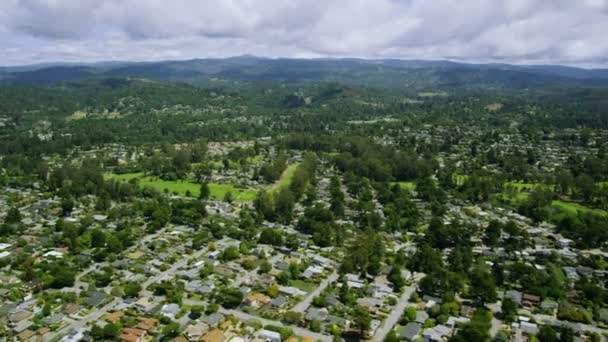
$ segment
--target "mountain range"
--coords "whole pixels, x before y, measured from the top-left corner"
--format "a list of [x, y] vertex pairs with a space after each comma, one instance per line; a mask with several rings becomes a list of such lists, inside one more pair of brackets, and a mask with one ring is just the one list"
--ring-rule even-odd
[[392, 89], [411, 88], [418, 89], [459, 87], [465, 89], [474, 89], [478, 88], [504, 90], [538, 89], [549, 87], [576, 86], [608, 88], [608, 69], [587, 69], [556, 65], [471, 64], [440, 60], [433, 61], [423, 60], [402, 60], [392, 59], [372, 60], [348, 58], [340, 59], [295, 59], [283, 58], [273, 59], [245, 55], [228, 58], [197, 59], [177, 61], [141, 62], [105, 62], [89, 64], [47, 64], [13, 67], [0, 67], [0, 84], [29, 84], [40, 85], [95, 78], [124, 77], [142, 78], [156, 80], [185, 82], [193, 84], [203, 84], [219, 80], [238, 81], [258, 81], [262, 80], [288, 82], [327, 81]]

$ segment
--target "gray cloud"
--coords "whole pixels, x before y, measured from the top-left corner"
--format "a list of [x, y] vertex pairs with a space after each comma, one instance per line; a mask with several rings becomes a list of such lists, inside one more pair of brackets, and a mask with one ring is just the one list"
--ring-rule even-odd
[[517, 63], [551, 63], [608, 66], [608, 40], [604, 38], [608, 28], [608, 0], [372, 0], [222, 0], [1, 0], [0, 5], [0, 64], [19, 64], [54, 61], [134, 60], [180, 59], [202, 57], [219, 57], [243, 54], [252, 54], [265, 56], [306, 57], [432, 58], [447, 58], [468, 61], [507, 61]]

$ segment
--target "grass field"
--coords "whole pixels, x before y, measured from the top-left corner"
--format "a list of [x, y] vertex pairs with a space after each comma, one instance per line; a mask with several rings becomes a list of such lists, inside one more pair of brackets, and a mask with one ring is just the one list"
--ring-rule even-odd
[[[583, 213], [587, 213], [589, 212], [597, 215], [608, 216], [608, 212], [604, 210], [600, 209], [589, 208], [580, 204], [571, 202], [567, 202], [560, 200], [553, 200], [550, 206], [556, 209], [565, 214], [572, 215], [576, 215], [579, 211]], [[519, 192], [514, 194], [514, 196], [510, 196], [507, 194], [501, 194], [501, 197], [506, 200], [509, 200], [512, 204], [516, 205], [524, 201], [528, 198], [529, 194], [526, 192]]]
[[274, 183], [268, 190], [268, 191], [272, 193], [280, 191], [282, 189], [290, 184], [296, 170], [300, 163], [298, 162], [288, 166], [283, 172], [280, 177], [279, 180]]
[[[106, 178], [112, 178], [117, 180], [126, 181], [133, 179], [138, 179], [140, 186], [144, 187], [148, 186], [163, 192], [166, 188], [171, 193], [177, 193], [180, 195], [185, 196], [188, 191], [195, 197], [198, 197], [200, 190], [200, 184], [187, 181], [167, 181], [153, 177], [146, 176], [142, 173], [129, 173], [125, 174], [106, 174]], [[252, 201], [255, 197], [257, 193], [255, 190], [249, 189], [240, 189], [230, 184], [209, 183], [209, 186], [211, 194], [211, 199], [222, 200], [227, 192], [231, 192], [236, 201]]]

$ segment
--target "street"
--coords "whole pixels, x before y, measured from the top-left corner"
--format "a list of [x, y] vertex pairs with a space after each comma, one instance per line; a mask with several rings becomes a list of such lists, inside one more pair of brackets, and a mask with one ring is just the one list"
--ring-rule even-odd
[[321, 282], [317, 288], [312, 292], [306, 296], [303, 300], [293, 307], [291, 311], [303, 313], [309, 308], [311, 304], [313, 299], [322, 293], [328, 285], [334, 282], [338, 279], [338, 275], [336, 271], [335, 271]]

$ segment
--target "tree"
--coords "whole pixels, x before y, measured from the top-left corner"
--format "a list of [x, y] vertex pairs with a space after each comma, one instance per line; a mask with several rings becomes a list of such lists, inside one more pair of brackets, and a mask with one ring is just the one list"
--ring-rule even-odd
[[517, 314], [517, 310], [518, 308], [516, 303], [510, 298], [504, 298], [501, 305], [501, 310], [503, 319], [507, 321], [513, 321], [515, 318]]
[[235, 288], [223, 288], [219, 293], [217, 299], [221, 305], [228, 309], [233, 309], [239, 306], [243, 299], [243, 293], [239, 289]]
[[292, 219], [292, 215], [295, 204], [295, 198], [292, 192], [289, 188], [283, 188], [279, 193], [275, 202], [276, 203], [276, 207], [275, 211], [278, 221], [285, 224], [289, 224]]
[[162, 332], [163, 334], [168, 336], [169, 337], [175, 337], [179, 335], [180, 331], [180, 325], [177, 323], [172, 321], [163, 327]]
[[231, 191], [227, 191], [225, 195], [223, 200], [228, 203], [232, 203], [234, 200], [234, 196], [232, 192]]
[[401, 273], [401, 269], [397, 266], [393, 266], [388, 276], [387, 277], [388, 279], [393, 285], [394, 290], [397, 291], [401, 289], [405, 284], [405, 282], [403, 278]]
[[75, 205], [74, 200], [70, 197], [68, 198], [63, 198], [61, 202], [62, 214], [64, 216], [68, 216], [72, 211]]
[[206, 183], [202, 183], [200, 187], [199, 199], [204, 200], [205, 200], [209, 199], [210, 195], [210, 189], [208, 184]]
[[391, 330], [387, 335], [384, 340], [384, 342], [397, 342], [401, 341], [399, 337], [397, 335], [395, 331], [396, 330]]
[[407, 323], [415, 321], [417, 313], [416, 310], [416, 308], [412, 306], [407, 306], [409, 307], [406, 307], [403, 313], [403, 319], [404, 323]]
[[486, 229], [484, 239], [483, 238], [484, 243], [488, 246], [496, 246], [498, 243], [500, 239], [502, 231], [502, 224], [501, 222], [496, 220], [492, 220]]
[[542, 325], [537, 336], [538, 340], [541, 342], [559, 342], [560, 340], [557, 335], [556, 331], [549, 325]]
[[12, 207], [7, 213], [6, 217], [5, 218], [5, 223], [8, 224], [13, 224], [20, 223], [22, 218], [22, 217], [18, 208], [16, 207]]
[[262, 261], [259, 268], [259, 272], [262, 273], [267, 273], [271, 271], [272, 270], [272, 266], [267, 260], [263, 260], [265, 261]]
[[476, 267], [473, 271], [471, 275], [471, 295], [478, 299], [482, 303], [492, 303], [497, 300], [496, 287], [494, 280], [491, 274], [481, 267]]
[[128, 282], [125, 286], [124, 293], [124, 297], [127, 298], [134, 298], [138, 297], [141, 290], [142, 290], [141, 285], [137, 282]]
[[371, 322], [371, 317], [369, 312], [367, 308], [360, 306], [356, 306], [353, 312], [353, 322], [354, 326], [358, 329], [361, 336], [365, 336], [365, 333], [369, 330]]

